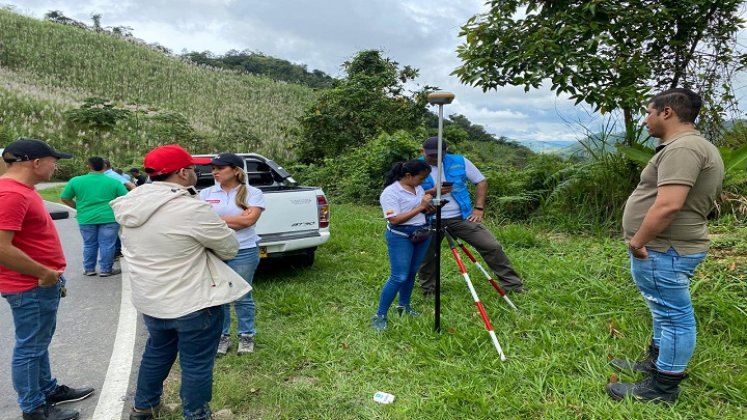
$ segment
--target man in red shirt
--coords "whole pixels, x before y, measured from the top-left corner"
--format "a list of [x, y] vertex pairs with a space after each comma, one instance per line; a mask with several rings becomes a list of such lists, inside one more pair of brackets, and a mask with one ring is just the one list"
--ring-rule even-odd
[[57, 380], [51, 375], [48, 348], [56, 327], [56, 316], [64, 282], [63, 274], [66, 264], [61, 244], [54, 224], [41, 198], [34, 187], [37, 183], [50, 180], [55, 170], [57, 159], [73, 157], [72, 155], [57, 151], [41, 140], [20, 138], [8, 145], [2, 155], [8, 169], [0, 178], [0, 250], [0, 293], [9, 303], [13, 315], [16, 342], [12, 360], [12, 379], [24, 420], [50, 419], [59, 420], [79, 419], [78, 411], [58, 409], [55, 405], [84, 399], [95, 391], [89, 387], [76, 389], [57, 384]]

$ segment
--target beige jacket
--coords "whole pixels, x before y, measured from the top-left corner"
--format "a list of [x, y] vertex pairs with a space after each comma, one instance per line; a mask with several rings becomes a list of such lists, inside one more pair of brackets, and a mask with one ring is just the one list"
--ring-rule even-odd
[[177, 318], [204, 308], [232, 302], [250, 291], [252, 287], [222, 261], [234, 258], [238, 250], [239, 243], [234, 232], [218, 216], [209, 204], [194, 198], [193, 190], [171, 183], [156, 182], [138, 187], [126, 195], [110, 202], [117, 221], [121, 226], [122, 253], [130, 274], [133, 303], [137, 310], [152, 317], [167, 319]]

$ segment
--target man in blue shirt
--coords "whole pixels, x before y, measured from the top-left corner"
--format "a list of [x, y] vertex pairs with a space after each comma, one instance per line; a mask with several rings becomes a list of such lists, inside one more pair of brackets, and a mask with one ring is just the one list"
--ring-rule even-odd
[[[452, 235], [465, 241], [477, 250], [490, 268], [501, 285], [508, 292], [521, 293], [525, 291], [522, 280], [511, 264], [500, 245], [491, 232], [481, 224], [484, 214], [484, 208], [488, 187], [486, 179], [471, 161], [461, 155], [447, 154], [447, 142], [442, 139], [442, 157], [443, 161], [441, 178], [442, 182], [452, 182], [450, 186], [442, 185], [442, 198], [449, 201], [442, 207], [442, 225]], [[435, 180], [437, 170], [438, 137], [431, 137], [424, 141], [422, 148], [423, 159], [431, 165], [432, 171], [429, 177], [423, 182], [422, 186], [427, 194], [436, 195]], [[434, 294], [436, 281], [435, 274], [435, 257], [437, 241], [431, 241], [431, 247], [419, 272], [419, 280], [425, 296]], [[472, 205], [467, 181], [475, 185], [475, 206]]]

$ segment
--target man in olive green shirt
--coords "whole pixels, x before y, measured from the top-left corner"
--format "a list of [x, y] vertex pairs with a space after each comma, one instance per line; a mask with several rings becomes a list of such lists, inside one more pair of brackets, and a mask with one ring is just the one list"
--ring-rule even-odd
[[96, 259], [99, 258], [99, 277], [107, 277], [118, 273], [113, 268], [116, 241], [118, 237], [119, 226], [115, 221], [113, 211], [109, 203], [113, 199], [127, 194], [127, 189], [120, 181], [109, 177], [104, 174], [106, 170], [103, 157], [90, 157], [87, 163], [90, 170], [88, 174], [72, 178], [66, 185], [61, 195], [62, 201], [69, 206], [77, 209], [77, 218], [83, 241], [83, 253], [84, 275], [89, 276], [96, 276]]
[[665, 91], [653, 97], [648, 105], [644, 122], [650, 135], [661, 140], [656, 152], [642, 171], [639, 184], [628, 200], [623, 213], [623, 229], [631, 263], [631, 274], [652, 315], [653, 332], [647, 358], [636, 363], [618, 359], [611, 360], [610, 364], [617, 369], [644, 372], [647, 376], [638, 383], [613, 383], [606, 387], [612, 399], [620, 400], [627, 396], [643, 401], [658, 401], [673, 402], [678, 396], [680, 382], [687, 377], [685, 370], [695, 348], [696, 332], [694, 313], [688, 286], [695, 269], [705, 257], [708, 249], [707, 217], [720, 193], [724, 175], [724, 164], [716, 147], [703, 138], [693, 125], [702, 104], [700, 96], [690, 90], [677, 88]]

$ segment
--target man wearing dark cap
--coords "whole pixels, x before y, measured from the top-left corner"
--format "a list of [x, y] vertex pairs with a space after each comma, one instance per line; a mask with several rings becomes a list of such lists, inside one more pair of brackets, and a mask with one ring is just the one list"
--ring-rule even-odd
[[[451, 184], [442, 186], [442, 198], [449, 201], [442, 207], [442, 225], [454, 236], [463, 240], [473, 246], [480, 254], [493, 272], [504, 289], [508, 292], [520, 293], [524, 291], [522, 280], [511, 264], [500, 245], [491, 232], [481, 224], [484, 214], [484, 208], [488, 187], [486, 179], [471, 161], [461, 155], [447, 154], [447, 142], [442, 139], [442, 182]], [[422, 184], [426, 194], [436, 195], [435, 179], [438, 168], [438, 137], [430, 137], [423, 142], [421, 151], [424, 159], [431, 165], [431, 173]], [[419, 280], [425, 296], [433, 295], [435, 289], [435, 258], [437, 241], [431, 241], [431, 245], [419, 273]], [[475, 204], [473, 207], [467, 182], [475, 184]]]
[[207, 203], [195, 198], [196, 164], [208, 164], [210, 159], [195, 159], [179, 145], [164, 145], [147, 152], [143, 165], [153, 182], [142, 186], [111, 202], [117, 222], [121, 225], [122, 252], [131, 283], [133, 305], [140, 311], [149, 334], [141, 361], [131, 420], [145, 420], [155, 417], [161, 404], [163, 385], [178, 354], [181, 367], [181, 395], [184, 419], [211, 419], [209, 403], [212, 397], [213, 368], [223, 321], [222, 305], [233, 301], [251, 291], [251, 286], [222, 261], [235, 257], [240, 244], [234, 232]]
[[70, 154], [57, 151], [42, 140], [20, 138], [8, 145], [1, 154], [8, 170], [0, 178], [0, 250], [0, 293], [10, 305], [14, 322], [16, 342], [13, 353], [11, 375], [13, 384], [24, 419], [53, 419], [58, 420], [79, 419], [78, 411], [58, 409], [55, 405], [84, 399], [93, 393], [93, 388], [74, 389], [58, 383], [51, 373], [48, 348], [56, 327], [56, 319], [60, 298], [64, 290], [63, 274], [66, 263], [59, 237], [51, 218], [41, 198], [34, 187], [38, 183], [50, 180], [56, 168], [56, 162], [60, 159], [72, 158]]

